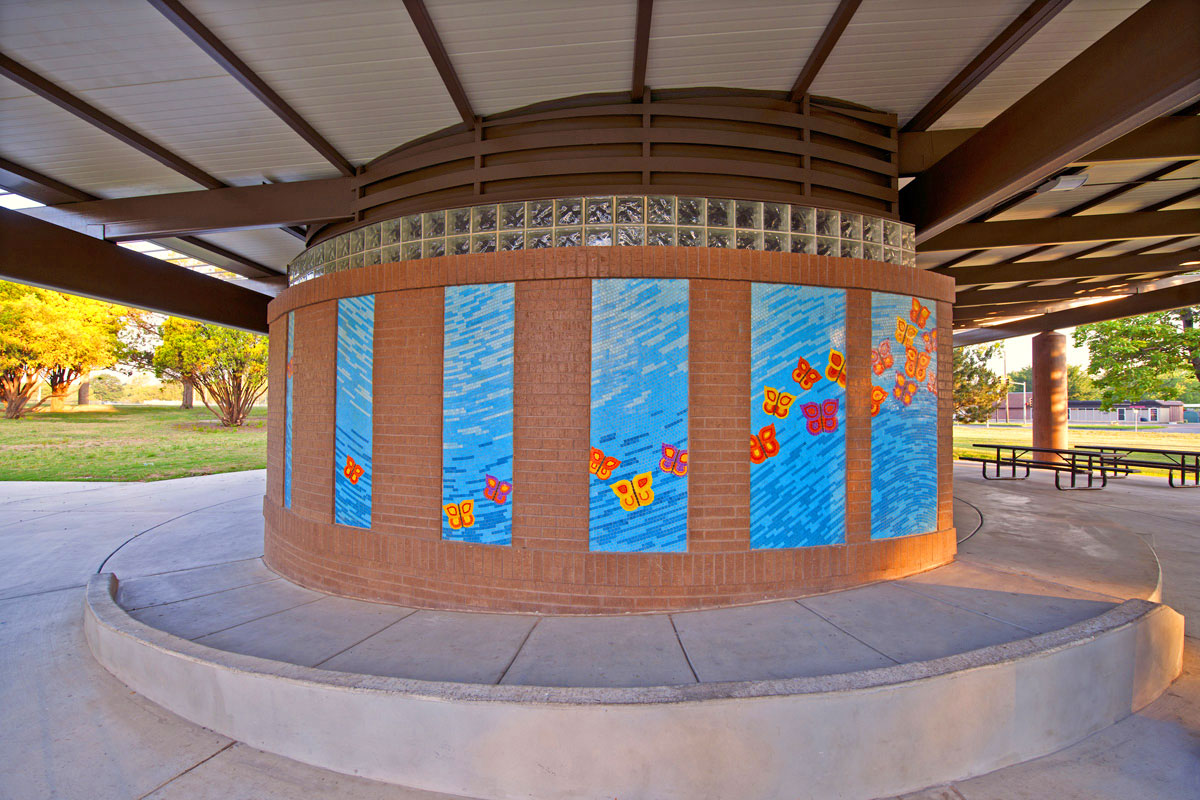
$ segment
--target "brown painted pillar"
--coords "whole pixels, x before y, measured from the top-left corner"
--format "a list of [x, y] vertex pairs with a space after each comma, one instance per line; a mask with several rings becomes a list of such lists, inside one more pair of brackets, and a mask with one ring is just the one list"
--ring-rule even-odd
[[83, 381], [79, 384], [78, 393], [78, 406], [87, 406], [90, 402], [90, 375], [85, 375]]
[[1032, 442], [1035, 447], [1069, 448], [1067, 423], [1068, 417], [1067, 392], [1066, 336], [1058, 331], [1047, 331], [1035, 336], [1032, 341], [1033, 407], [1033, 421]]

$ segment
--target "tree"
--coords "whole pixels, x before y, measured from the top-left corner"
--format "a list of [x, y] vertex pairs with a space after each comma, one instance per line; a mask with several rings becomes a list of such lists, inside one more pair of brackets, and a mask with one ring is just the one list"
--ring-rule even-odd
[[71, 385], [77, 378], [93, 369], [109, 367], [115, 363], [119, 344], [117, 336], [131, 310], [107, 303], [0, 281], [0, 392], [5, 402], [5, 418], [18, 418], [43, 404], [28, 405], [32, 393], [41, 379], [50, 384], [51, 394], [41, 402], [49, 401], [53, 411], [61, 411]]
[[186, 376], [191, 380], [205, 405], [220, 421], [223, 426], [242, 426], [254, 402], [267, 390], [267, 338], [222, 327], [168, 317], [161, 327], [162, 344], [155, 350], [153, 363], [157, 377], [183, 382]]
[[[130, 321], [120, 334], [121, 346], [120, 361], [127, 375], [141, 371], [155, 371], [155, 354], [162, 342], [160, 327], [164, 318], [157, 314], [144, 314]], [[178, 373], [174, 370], [169, 370], [171, 376], [169, 381], [181, 383], [181, 409], [193, 409], [193, 375]]]
[[1108, 410], [1117, 402], [1135, 402], [1142, 399], [1176, 399], [1184, 392], [1184, 385], [1171, 378], [1180, 371], [1186, 371], [1200, 380], [1200, 330], [1195, 326], [1200, 317], [1199, 306], [1080, 326], [1075, 330], [1074, 339], [1076, 346], [1087, 345], [1090, 360], [1089, 373], [1093, 376], [1103, 407]]
[[1005, 397], [1008, 387], [1006, 380], [989, 369], [987, 364], [1000, 353], [1000, 344], [958, 348], [955, 353], [953, 394], [956, 420], [969, 423], [985, 421], [996, 407]]

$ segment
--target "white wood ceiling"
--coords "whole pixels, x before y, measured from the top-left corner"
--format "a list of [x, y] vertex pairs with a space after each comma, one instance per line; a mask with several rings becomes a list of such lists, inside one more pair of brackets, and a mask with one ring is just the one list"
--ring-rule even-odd
[[[144, 0], [0, 0], [0, 48], [9, 56], [232, 185], [326, 177], [335, 169]], [[401, 1], [386, 0], [183, 0], [188, 8], [353, 163], [360, 164], [407, 141], [461, 121]], [[486, 115], [544, 100], [581, 93], [627, 91], [630, 87], [636, 18], [636, 0], [425, 0], [430, 14], [476, 113]], [[818, 76], [811, 90], [898, 114], [903, 124], [1028, 5], [1027, 0], [864, 0]], [[721, 86], [787, 91], [793, 83], [837, 5], [837, 0], [659, 0], [654, 5], [647, 75], [650, 87]], [[0, 156], [102, 197], [191, 190], [196, 184], [9, 81], [0, 79]], [[1075, 0], [934, 126], [942, 129], [985, 124], [1143, 4], [1141, 0]], [[234, 251], [280, 267], [300, 244], [279, 231], [251, 231], [209, 237]], [[1164, 189], [1145, 186], [1093, 214], [1156, 201]], [[1024, 217], [1055, 213], [1059, 198], [1037, 199]], [[1072, 206], [1095, 194], [1065, 193], [1061, 202]]]

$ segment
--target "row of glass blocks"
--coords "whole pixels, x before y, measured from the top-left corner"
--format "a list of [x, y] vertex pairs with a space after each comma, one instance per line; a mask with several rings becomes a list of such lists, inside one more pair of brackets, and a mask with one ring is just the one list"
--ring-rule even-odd
[[376, 264], [446, 255], [571, 246], [699, 246], [777, 251], [868, 259], [912, 266], [916, 263], [913, 227], [869, 215], [781, 203], [671, 196], [609, 196], [490, 204], [406, 216], [350, 231], [305, 251], [289, 265], [289, 281], [293, 284], [327, 273]]

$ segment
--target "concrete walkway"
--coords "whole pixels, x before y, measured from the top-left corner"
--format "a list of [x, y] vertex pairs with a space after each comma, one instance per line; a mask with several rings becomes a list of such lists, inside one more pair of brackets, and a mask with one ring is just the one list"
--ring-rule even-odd
[[[1145, 538], [1164, 556], [1165, 600], [1187, 616], [1191, 637], [1200, 614], [1200, 493], [1170, 491], [1152, 479], [1132, 479], [1097, 493], [1062, 494], [1041, 482], [984, 485], [973, 469], [958, 470], [956, 494], [983, 511], [984, 527], [963, 545], [961, 564], [923, 576], [827, 596], [739, 609], [633, 618], [543, 619], [417, 611], [324, 597], [290, 585], [260, 566], [262, 473], [202, 477], [155, 484], [0, 484], [0, 629], [0, 701], [6, 733], [0, 739], [0, 763], [22, 765], [0, 790], [3, 797], [435, 797], [329, 773], [247, 748], [180, 720], [132, 694], [91, 660], [79, 628], [80, 587], [101, 564], [124, 579], [120, 602], [150, 623], [219, 647], [348, 669], [421, 677], [421, 670], [457, 680], [569, 685], [573, 674], [599, 685], [631, 685], [805, 673], [932, 657], [955, 630], [979, 630], [982, 643], [1006, 641], [1093, 615], [1119, 597], [1147, 594], [1156, 573]], [[913, 797], [1199, 797], [1200, 666], [1195, 638], [1188, 640], [1184, 677], [1146, 710], [1058, 754]], [[601, 644], [615, 636], [640, 643], [639, 661], [577, 659], [579, 639]], [[932, 610], [944, 624], [909, 638], [894, 636], [883, 613], [911, 619]], [[280, 632], [305, 623], [314, 636], [302, 646]], [[407, 651], [440, 654], [437, 659], [397, 660], [397, 642]], [[974, 511], [960, 503], [957, 524], [969, 532]], [[236, 617], [237, 608], [257, 609], [252, 618]], [[469, 652], [444, 649], [453, 640]]]

